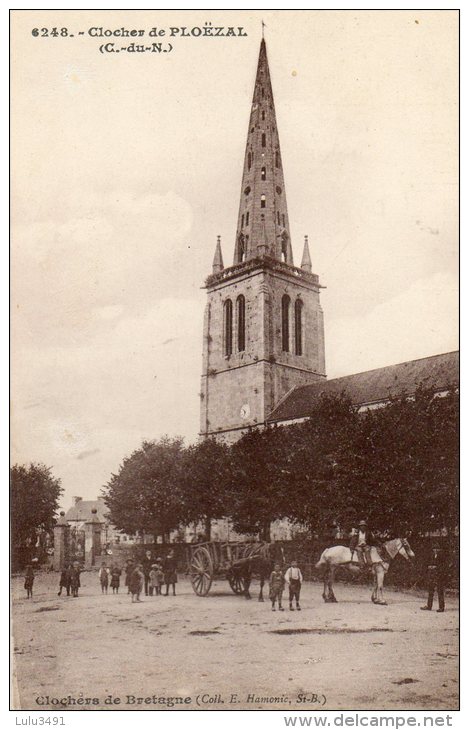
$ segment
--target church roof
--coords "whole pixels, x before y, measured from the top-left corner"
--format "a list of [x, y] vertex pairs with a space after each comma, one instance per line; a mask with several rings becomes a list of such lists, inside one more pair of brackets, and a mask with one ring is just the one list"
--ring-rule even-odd
[[344, 393], [350, 397], [355, 405], [369, 405], [385, 401], [404, 392], [410, 395], [414, 393], [419, 385], [439, 391], [443, 391], [452, 386], [457, 386], [459, 382], [459, 351], [447, 353], [428, 357], [329, 380], [320, 381], [307, 385], [293, 388], [277, 406], [267, 419], [270, 423], [308, 417], [314, 404], [320, 396]]
[[107, 522], [108, 509], [103, 499], [91, 500], [86, 500], [78, 499], [75, 503], [66, 513], [64, 519], [68, 522], [83, 522], [90, 521], [93, 516], [92, 510], [95, 509], [97, 510], [96, 516], [100, 522]]

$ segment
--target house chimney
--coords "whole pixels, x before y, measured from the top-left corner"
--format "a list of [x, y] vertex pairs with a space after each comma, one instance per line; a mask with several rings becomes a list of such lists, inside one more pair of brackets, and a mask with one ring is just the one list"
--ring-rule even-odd
[[82, 502], [82, 497], [80, 496], [74, 496], [73, 499], [73, 504], [76, 506], [81, 500]]

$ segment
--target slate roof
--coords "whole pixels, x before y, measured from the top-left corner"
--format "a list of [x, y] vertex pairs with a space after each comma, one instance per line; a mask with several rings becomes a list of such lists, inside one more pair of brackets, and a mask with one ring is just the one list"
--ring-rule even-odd
[[96, 509], [97, 513], [96, 516], [100, 522], [106, 522], [107, 520], [108, 509], [103, 500], [96, 499], [98, 500], [80, 500], [67, 511], [65, 515], [65, 520], [69, 522], [70, 521], [85, 522], [90, 520], [92, 516], [92, 509]]
[[271, 413], [266, 421], [271, 422], [299, 419], [308, 416], [315, 401], [323, 394], [339, 394], [343, 392], [349, 396], [355, 405], [369, 405], [385, 401], [390, 397], [405, 393], [412, 395], [420, 384], [438, 391], [442, 391], [459, 384], [459, 351], [451, 352], [389, 366], [334, 379], [321, 381], [304, 386], [297, 386], [290, 391]]

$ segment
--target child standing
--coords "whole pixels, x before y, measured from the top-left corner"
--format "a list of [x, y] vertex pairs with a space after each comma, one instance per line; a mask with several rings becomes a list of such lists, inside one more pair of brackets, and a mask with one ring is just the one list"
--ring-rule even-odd
[[132, 596], [132, 602], [141, 602], [140, 595], [142, 591], [144, 584], [144, 575], [141, 563], [137, 565], [135, 568], [130, 577], [129, 586], [130, 592]]
[[33, 594], [33, 585], [35, 576], [32, 564], [28, 564], [25, 574], [25, 578], [24, 587], [27, 592], [27, 599], [32, 598]]
[[99, 572], [99, 576], [101, 588], [103, 594], [108, 592], [109, 578], [109, 571], [107, 567], [105, 562], [103, 562], [101, 568]]
[[149, 576], [149, 595], [151, 596], [154, 594], [159, 596], [159, 587], [158, 570], [158, 566], [156, 563], [151, 565]]
[[292, 612], [293, 610], [293, 601], [295, 598], [296, 604], [296, 609], [301, 610], [299, 602], [301, 588], [303, 579], [302, 574], [298, 566], [297, 561], [293, 560], [291, 562], [291, 567], [285, 572], [285, 581], [289, 588], [289, 607]]
[[282, 606], [282, 598], [285, 580], [279, 563], [276, 563], [270, 576], [269, 583], [270, 590], [269, 593], [272, 604], [272, 611], [276, 611], [275, 604], [278, 600], [278, 607], [280, 611], [284, 610]]
[[111, 567], [111, 583], [110, 583], [113, 593], [117, 594], [119, 590], [120, 584], [121, 569], [117, 566], [113, 564]]

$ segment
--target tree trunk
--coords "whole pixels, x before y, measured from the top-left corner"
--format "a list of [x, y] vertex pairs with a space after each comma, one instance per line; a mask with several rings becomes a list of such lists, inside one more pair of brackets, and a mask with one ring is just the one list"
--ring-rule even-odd
[[211, 538], [211, 518], [206, 516], [205, 521], [205, 538], [207, 542], [210, 542]]
[[263, 540], [266, 542], [271, 542], [271, 524], [270, 520], [264, 523], [263, 528]]

